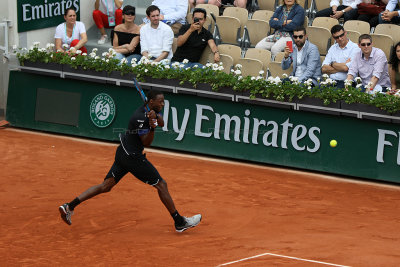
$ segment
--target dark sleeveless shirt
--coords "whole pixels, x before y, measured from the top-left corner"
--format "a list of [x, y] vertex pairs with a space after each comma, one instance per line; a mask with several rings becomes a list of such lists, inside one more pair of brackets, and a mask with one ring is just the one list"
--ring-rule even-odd
[[[139, 34], [127, 33], [128, 32], [113, 31], [113, 33], [117, 34], [118, 38], [118, 45], [121, 46], [125, 44], [130, 44], [133, 38], [137, 37], [135, 36], [140, 36]], [[140, 41], [139, 42], [137, 46], [136, 47], [132, 54], [131, 52], [123, 55], [127, 57], [134, 54], [141, 54]], [[111, 42], [113, 43], [113, 40], [114, 34], [112, 34], [112, 38]]]

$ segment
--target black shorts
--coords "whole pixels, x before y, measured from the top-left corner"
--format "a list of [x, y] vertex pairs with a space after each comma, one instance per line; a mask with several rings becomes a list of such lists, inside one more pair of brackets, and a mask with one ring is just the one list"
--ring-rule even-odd
[[124, 150], [120, 144], [116, 151], [115, 160], [105, 179], [113, 177], [117, 183], [129, 172], [137, 178], [143, 182], [149, 184], [153, 186], [159, 183], [162, 179], [157, 170], [147, 159], [144, 154], [136, 155], [128, 155]]

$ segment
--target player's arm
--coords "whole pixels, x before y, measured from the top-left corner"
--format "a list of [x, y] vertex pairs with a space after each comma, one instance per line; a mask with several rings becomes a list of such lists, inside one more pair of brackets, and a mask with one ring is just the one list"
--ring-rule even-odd
[[147, 133], [143, 135], [140, 135], [141, 140], [144, 146], [150, 146], [154, 138], [154, 132], [156, 127], [158, 126], [162, 127], [164, 126], [164, 122], [163, 118], [161, 114], [157, 114], [153, 109], [145, 115], [149, 118], [150, 131]]

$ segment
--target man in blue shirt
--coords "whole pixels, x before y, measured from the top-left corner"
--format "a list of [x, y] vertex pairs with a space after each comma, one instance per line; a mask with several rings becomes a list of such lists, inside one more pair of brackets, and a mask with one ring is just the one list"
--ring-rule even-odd
[[347, 33], [344, 28], [340, 25], [336, 25], [331, 28], [331, 32], [333, 39], [335, 39], [336, 43], [330, 47], [330, 48], [322, 65], [322, 73], [330, 75], [330, 78], [336, 81], [338, 88], [344, 88], [344, 82], [346, 79], [348, 70], [351, 64], [351, 60], [354, 55], [359, 49], [358, 45], [349, 40], [347, 36]]

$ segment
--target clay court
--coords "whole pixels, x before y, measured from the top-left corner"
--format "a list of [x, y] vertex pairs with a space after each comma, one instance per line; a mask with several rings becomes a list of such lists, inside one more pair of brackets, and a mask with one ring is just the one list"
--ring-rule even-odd
[[399, 266], [400, 260], [400, 187], [375, 183], [363, 183], [353, 180], [278, 168], [218, 161], [211, 159], [147, 150], [147, 157], [154, 164], [168, 184], [176, 205], [182, 215], [191, 216], [199, 212], [203, 214], [203, 220], [197, 227], [181, 233], [175, 233], [172, 219], [161, 203], [155, 189], [140, 182], [129, 174], [109, 193], [98, 196], [78, 206], [72, 218], [72, 227], [61, 220], [58, 210], [59, 205], [70, 201], [88, 187], [102, 182], [113, 161], [116, 144], [96, 142], [57, 135], [42, 134], [2, 127], [0, 133], [2, 182], [0, 198], [2, 205], [0, 216], [0, 248], [1, 266], [248, 266]]

